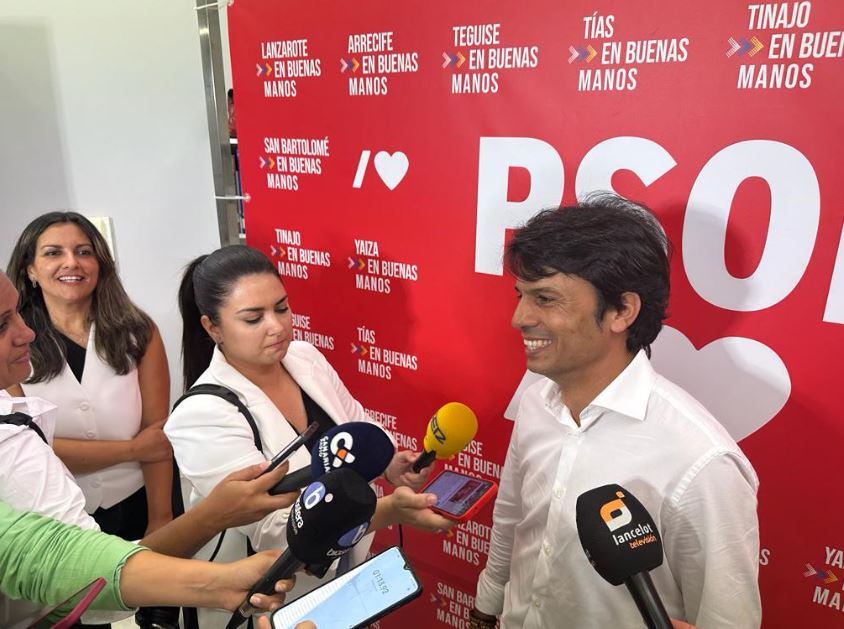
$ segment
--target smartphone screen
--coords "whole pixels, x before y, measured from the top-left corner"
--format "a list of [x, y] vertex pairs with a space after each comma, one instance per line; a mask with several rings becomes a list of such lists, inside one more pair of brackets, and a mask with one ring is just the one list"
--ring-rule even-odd
[[28, 629], [67, 628], [74, 626], [94, 600], [99, 592], [106, 586], [106, 580], [100, 577], [87, 585], [72, 595], [68, 599], [46, 612], [29, 626]]
[[326, 584], [290, 603], [272, 614], [273, 629], [292, 629], [299, 621], [310, 620], [320, 629], [350, 629], [370, 623], [387, 611], [411, 600], [421, 593], [421, 586], [398, 547], [392, 547]]
[[438, 498], [435, 508], [457, 518], [465, 514], [494, 484], [493, 482], [445, 470], [422, 491], [426, 493], [434, 493]]

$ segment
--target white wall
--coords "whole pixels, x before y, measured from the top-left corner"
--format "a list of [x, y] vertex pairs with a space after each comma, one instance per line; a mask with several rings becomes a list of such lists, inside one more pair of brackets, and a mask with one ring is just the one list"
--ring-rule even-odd
[[191, 258], [219, 246], [196, 16], [192, 0], [0, 0], [0, 266], [5, 267], [14, 242], [24, 225], [39, 214], [52, 209], [74, 209], [90, 216], [112, 216], [119, 269], [129, 295], [156, 320], [162, 332], [168, 352], [175, 392], [180, 385], [179, 348], [181, 330], [175, 298], [181, 269]]

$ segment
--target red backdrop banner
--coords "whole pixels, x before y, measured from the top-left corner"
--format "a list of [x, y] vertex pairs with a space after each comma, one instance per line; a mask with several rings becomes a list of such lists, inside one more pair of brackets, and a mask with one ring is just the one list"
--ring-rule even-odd
[[[842, 185], [843, 3], [814, 1], [759, 4], [723, 0], [695, 3], [661, 1], [391, 2], [334, 3], [240, 0], [228, 10], [243, 188], [252, 198], [246, 206], [247, 242], [274, 258], [291, 296], [297, 336], [323, 350], [352, 392], [405, 448], [419, 449], [428, 419], [446, 401], [463, 401], [476, 411], [481, 425], [474, 445], [448, 464], [497, 480], [510, 434], [513, 402], [525, 375], [521, 338], [508, 324], [515, 303], [512, 278], [502, 273], [501, 254], [507, 232], [542, 207], [575, 200], [591, 190], [610, 189], [651, 206], [660, 217], [674, 245], [670, 318], [653, 351], [656, 368], [700, 398], [740, 442], [760, 476], [761, 580], [765, 627], [830, 626], [843, 622], [844, 516], [838, 477], [844, 433], [840, 408], [840, 366], [844, 349], [844, 262]], [[427, 589], [422, 598], [381, 622], [381, 627], [464, 627], [490, 538], [491, 508], [445, 536], [405, 531], [405, 548]], [[380, 548], [396, 541], [395, 530], [378, 534]]]

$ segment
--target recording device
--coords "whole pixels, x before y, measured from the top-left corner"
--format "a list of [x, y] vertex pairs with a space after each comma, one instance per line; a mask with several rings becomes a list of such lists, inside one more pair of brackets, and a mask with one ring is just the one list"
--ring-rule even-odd
[[441, 407], [434, 415], [429, 422], [424, 440], [424, 451], [414, 464], [412, 469], [416, 474], [432, 463], [435, 459], [447, 459], [464, 449], [475, 436], [478, 429], [478, 421], [474, 412], [467, 406], [458, 402], [450, 402]]
[[273, 495], [299, 490], [332, 470], [348, 467], [356, 472], [368, 482], [373, 480], [382, 474], [389, 464], [395, 453], [395, 447], [386, 432], [378, 425], [368, 422], [347, 422], [331, 429], [322, 436], [311, 451], [312, 457], [310, 466], [287, 474], [268, 492]]
[[65, 601], [47, 611], [40, 617], [27, 627], [29, 629], [70, 629], [76, 625], [107, 583], [105, 578], [99, 577], [72, 595]]
[[259, 581], [254, 584], [228, 624], [226, 629], [233, 629], [241, 625], [249, 614], [257, 611], [248, 601], [254, 593], [273, 594], [276, 581], [292, 577], [298, 569], [312, 565], [323, 566], [348, 552], [366, 533], [376, 507], [376, 496], [365, 480], [349, 467], [337, 469], [326, 474], [306, 487], [291, 509], [286, 532], [288, 547]]
[[602, 578], [615, 586], [625, 583], [648, 629], [671, 629], [672, 625], [669, 617], [648, 573], [663, 563], [663, 552], [660, 535], [652, 518], [645, 508], [630, 492], [615, 484], [595, 488], [580, 495], [576, 503], [576, 522], [579, 538], [589, 561]]
[[472, 518], [482, 506], [495, 496], [497, 492], [497, 484], [493, 481], [478, 478], [446, 469], [435, 478], [420, 493], [434, 493], [437, 497], [437, 502], [431, 509], [447, 518], [460, 522], [464, 522]]
[[318, 627], [352, 629], [363, 628], [416, 598], [422, 593], [422, 586], [413, 572], [406, 558], [398, 547], [391, 547], [351, 570], [277, 610], [271, 617], [273, 629], [291, 629], [304, 620], [311, 620]]
[[320, 425], [316, 422], [311, 422], [304, 431], [289, 443], [272, 458], [269, 465], [260, 475], [261, 476], [272, 471], [288, 459], [296, 450], [307, 442], [314, 434], [318, 429]]

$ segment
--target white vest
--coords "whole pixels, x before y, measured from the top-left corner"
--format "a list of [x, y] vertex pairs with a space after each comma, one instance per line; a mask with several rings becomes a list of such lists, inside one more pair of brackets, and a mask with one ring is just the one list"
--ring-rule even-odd
[[[130, 440], [139, 432], [141, 424], [141, 397], [136, 367], [125, 375], [118, 375], [97, 353], [94, 347], [94, 328], [92, 324], [87, 347], [82, 382], [78, 382], [67, 362], [58, 376], [49, 381], [22, 385], [26, 395], [43, 398], [57, 405], [55, 429], [55, 438], [98, 440]], [[131, 495], [144, 485], [140, 463], [135, 461], [114, 465], [92, 473], [74, 475], [85, 496], [87, 513], [93, 513], [98, 507], [109, 508]]]

